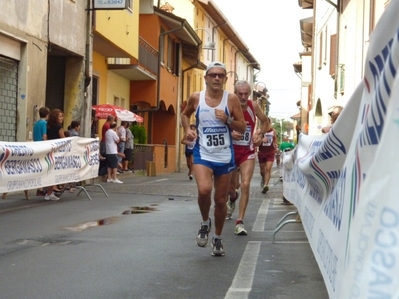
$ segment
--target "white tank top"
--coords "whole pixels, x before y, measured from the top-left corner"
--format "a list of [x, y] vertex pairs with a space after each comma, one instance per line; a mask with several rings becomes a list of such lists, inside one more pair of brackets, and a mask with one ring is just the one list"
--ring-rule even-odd
[[201, 159], [214, 162], [223, 163], [229, 163], [233, 156], [233, 147], [231, 141], [231, 135], [228, 126], [215, 117], [215, 109], [224, 110], [226, 115], [230, 116], [227, 103], [228, 101], [228, 91], [224, 91], [222, 99], [220, 103], [217, 107], [211, 107], [206, 104], [205, 97], [205, 91], [201, 91], [200, 94], [199, 103], [196, 112], [196, 122], [198, 130], [197, 146], [195, 148], [195, 154], [199, 155]]

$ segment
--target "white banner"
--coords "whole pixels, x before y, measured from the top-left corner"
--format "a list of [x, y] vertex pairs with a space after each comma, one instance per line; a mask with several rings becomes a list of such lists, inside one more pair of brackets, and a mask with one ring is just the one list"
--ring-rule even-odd
[[284, 196], [296, 205], [312, 249], [320, 268], [331, 299], [363, 298], [399, 298], [399, 162], [396, 152], [399, 138], [399, 77], [397, 73], [399, 66], [399, 0], [393, 0], [390, 4], [371, 36], [369, 49], [365, 65], [365, 76], [330, 132], [323, 136], [311, 136], [301, 135], [299, 143], [294, 152], [289, 152], [284, 160]]
[[71, 182], [77, 182], [88, 179], [97, 177], [99, 165], [99, 143], [98, 139], [74, 137], [38, 142], [0, 142], [0, 193], [33, 189], [60, 184]]

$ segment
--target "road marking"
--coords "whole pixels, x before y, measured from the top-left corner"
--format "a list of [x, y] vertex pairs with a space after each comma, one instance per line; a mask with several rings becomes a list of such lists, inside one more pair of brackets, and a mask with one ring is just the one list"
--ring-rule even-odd
[[252, 289], [253, 280], [260, 249], [261, 242], [255, 241], [250, 241], [247, 245], [241, 260], [234, 278], [232, 283], [224, 299], [243, 299], [248, 298], [249, 293]]
[[259, 209], [252, 231], [257, 232], [263, 232], [264, 230], [266, 219], [269, 207], [269, 201], [268, 199], [264, 199], [260, 208]]
[[156, 182], [167, 181], [170, 179], [166, 178], [165, 179], [161, 179], [145, 182], [138, 183], [141, 185], [147, 184], [151, 184]]

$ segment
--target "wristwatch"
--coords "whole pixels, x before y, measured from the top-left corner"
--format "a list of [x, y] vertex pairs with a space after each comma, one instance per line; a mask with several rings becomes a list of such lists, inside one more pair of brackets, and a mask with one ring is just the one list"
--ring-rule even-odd
[[233, 120], [233, 118], [229, 116], [228, 117], [226, 123], [227, 125], [231, 125], [231, 124]]

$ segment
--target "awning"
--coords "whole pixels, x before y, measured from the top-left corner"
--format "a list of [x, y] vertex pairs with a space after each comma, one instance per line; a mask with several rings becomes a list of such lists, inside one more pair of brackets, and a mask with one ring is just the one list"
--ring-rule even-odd
[[301, 118], [300, 113], [298, 113], [290, 117], [291, 119], [296, 120]]

